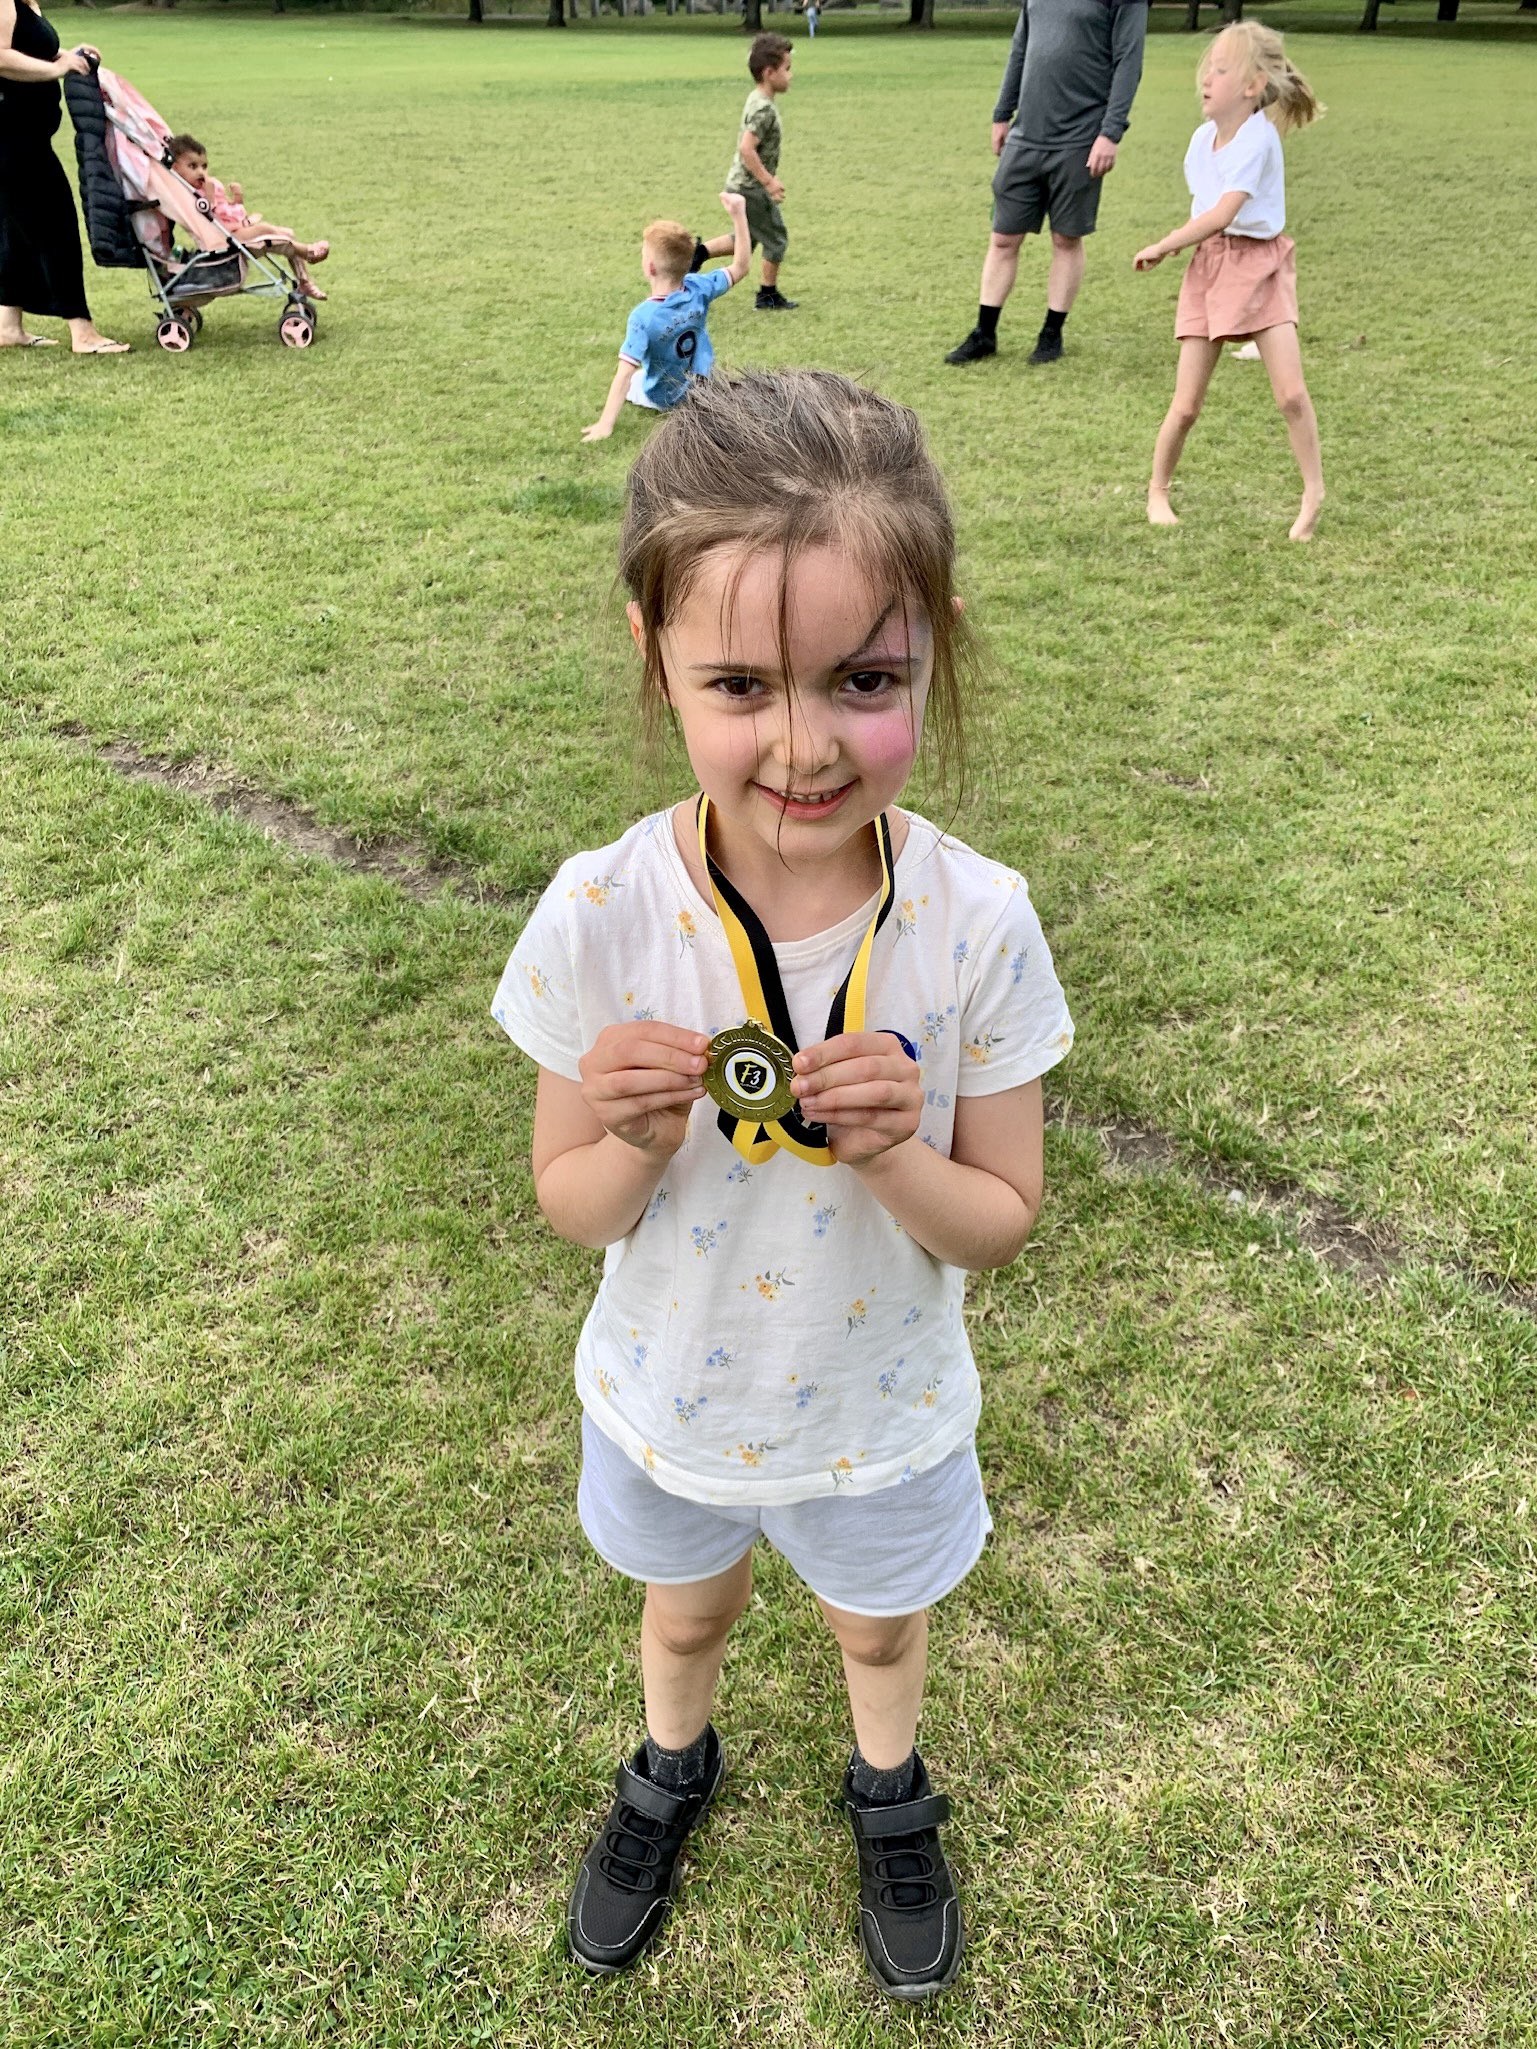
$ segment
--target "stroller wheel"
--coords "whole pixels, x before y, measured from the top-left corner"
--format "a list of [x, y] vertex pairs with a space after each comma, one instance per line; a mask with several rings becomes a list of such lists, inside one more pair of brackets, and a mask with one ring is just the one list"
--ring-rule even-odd
[[309, 348], [315, 337], [315, 323], [302, 309], [290, 306], [284, 313], [279, 323], [279, 336], [285, 346], [298, 349]]
[[174, 315], [161, 320], [156, 331], [156, 340], [161, 348], [174, 353], [186, 352], [192, 345], [196, 330], [186, 316]]

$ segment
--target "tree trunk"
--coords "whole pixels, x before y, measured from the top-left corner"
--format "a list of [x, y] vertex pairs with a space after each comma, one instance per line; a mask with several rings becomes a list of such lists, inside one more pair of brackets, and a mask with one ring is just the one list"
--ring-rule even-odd
[[914, 29], [929, 30], [934, 29], [934, 0], [910, 0], [910, 17], [909, 26]]
[[471, 23], [481, 23], [484, 19], [483, 0], [469, 0], [468, 18]]
[[1438, 22], [1455, 22], [1458, 17], [1460, 0], [1438, 0], [1437, 17]]
[[743, 27], [746, 34], [755, 36], [762, 31], [762, 13], [761, 0], [745, 0], [743, 12]]
[[1196, 32], [1200, 25], [1199, 17], [1201, 0], [1189, 0], [1186, 16], [1185, 25], [1186, 30], [1190, 32]]
[[1222, 0], [1222, 13], [1224, 22], [1230, 23], [1242, 20], [1244, 0]]
[[566, 26], [566, 20], [564, 0], [549, 0], [547, 25], [553, 28]]
[[1371, 33], [1377, 30], [1381, 0], [1366, 0], [1363, 16], [1358, 26], [1358, 32]]

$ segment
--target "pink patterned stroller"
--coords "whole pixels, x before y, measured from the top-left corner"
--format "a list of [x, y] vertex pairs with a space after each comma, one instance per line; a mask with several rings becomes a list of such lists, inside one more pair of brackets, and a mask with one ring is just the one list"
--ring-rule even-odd
[[249, 295], [281, 299], [279, 337], [288, 348], [308, 348], [317, 333], [316, 310], [288, 261], [257, 242], [243, 241], [215, 217], [210, 201], [171, 169], [168, 125], [125, 79], [96, 64], [89, 76], [69, 75], [64, 86], [75, 133], [81, 197], [93, 259], [101, 267], [146, 268], [159, 313], [155, 339], [168, 352], [186, 352], [203, 325], [203, 307], [216, 298]]

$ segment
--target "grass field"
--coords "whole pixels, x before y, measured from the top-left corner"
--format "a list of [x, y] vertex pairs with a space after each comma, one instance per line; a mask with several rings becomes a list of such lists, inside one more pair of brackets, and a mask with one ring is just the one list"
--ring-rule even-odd
[[[485, 1012], [524, 907], [565, 852], [606, 839], [678, 775], [637, 773], [611, 589], [616, 506], [641, 422], [584, 449], [637, 286], [633, 240], [656, 212], [711, 224], [743, 88], [741, 40], [713, 21], [547, 32], [352, 18], [213, 21], [104, 12], [89, 23], [105, 54], [270, 214], [336, 241], [320, 345], [291, 355], [265, 306], [217, 306], [188, 358], [0, 357], [5, 669], [0, 711], [0, 1232], [4, 1686], [0, 1702], [0, 2039], [17, 2044], [477, 2043], [1527, 2044], [1535, 2040], [1537, 1141], [1537, 755], [1530, 92], [1509, 39], [1296, 35], [1331, 114], [1288, 147], [1309, 365], [1332, 494], [1313, 549], [1285, 543], [1296, 484], [1260, 371], [1226, 363], [1181, 475], [1179, 532], [1147, 529], [1139, 496], [1173, 371], [1171, 270], [1134, 278], [1130, 253], [1180, 215], [1193, 43], [1159, 32], [1059, 371], [1026, 369], [1043, 268], [1032, 251], [997, 363], [957, 374], [939, 360], [970, 322], [986, 225], [986, 126], [1007, 24], [921, 38], [829, 17], [786, 106], [793, 321], [760, 320], [743, 291], [711, 323], [726, 363], [825, 362], [919, 406], [957, 495], [969, 597], [996, 659], [957, 830], [1029, 873], [1080, 1028], [1055, 1090], [1047, 1210], [1022, 1262], [973, 1292], [995, 1544], [937, 1623], [924, 1748], [959, 1809], [952, 1839], [974, 1936], [966, 1976], [933, 2015], [888, 2012], [857, 1965], [849, 1849], [826, 1807], [847, 1747], [839, 1675], [801, 1591], [771, 1559], [727, 1667], [720, 1718], [735, 1768], [667, 1940], [632, 1981], [592, 1988], [562, 1956], [565, 1889], [638, 1713], [633, 1594], [595, 1563], [577, 1529], [570, 1354], [594, 1265], [540, 1228], [525, 1165], [532, 1087]], [[78, 737], [205, 765], [363, 839], [409, 838], [473, 879], [430, 900], [282, 847], [190, 797], [125, 779]], [[1399, 1253], [1386, 1280], [1314, 1260], [1291, 1221], [1311, 1201]], [[1125, 1172], [1096, 1134], [1121, 1122], [1168, 1134], [1172, 1164]], [[142, 284], [97, 273], [101, 324], [147, 342]]]

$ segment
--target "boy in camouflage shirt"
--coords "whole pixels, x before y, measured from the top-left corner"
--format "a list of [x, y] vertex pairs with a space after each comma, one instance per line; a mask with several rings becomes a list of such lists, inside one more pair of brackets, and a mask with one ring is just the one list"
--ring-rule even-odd
[[[792, 310], [797, 302], [786, 298], [778, 288], [779, 272], [789, 241], [780, 206], [785, 189], [777, 174], [783, 133], [776, 99], [791, 87], [792, 44], [779, 34], [760, 34], [751, 45], [747, 64], [755, 84], [745, 103], [738, 147], [726, 180], [726, 189], [745, 197], [751, 245], [762, 248], [763, 260], [755, 308], [770, 311]], [[696, 244], [693, 268], [697, 270], [709, 256], [728, 253], [732, 238], [724, 236]]]

